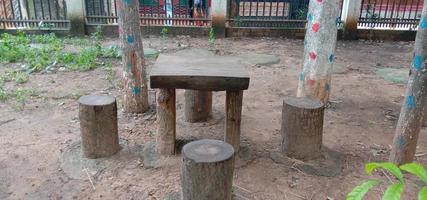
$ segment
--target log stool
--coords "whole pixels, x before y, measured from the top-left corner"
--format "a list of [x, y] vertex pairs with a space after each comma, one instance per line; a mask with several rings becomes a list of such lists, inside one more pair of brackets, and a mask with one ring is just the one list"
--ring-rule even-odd
[[308, 160], [317, 158], [321, 156], [324, 110], [324, 106], [320, 101], [301, 97], [285, 97], [283, 102], [282, 121], [281, 131], [282, 137], [282, 151], [286, 153], [290, 157], [303, 160]]
[[183, 158], [181, 170], [182, 200], [231, 200], [232, 196], [232, 185], [234, 166], [234, 150], [232, 146], [222, 141], [216, 140], [203, 139], [201, 140], [189, 143], [184, 146], [182, 152]]
[[185, 108], [184, 106], [185, 112], [184, 110], [185, 121], [192, 123], [196, 122], [200, 122], [207, 121], [211, 113], [212, 109], [212, 93], [211, 91], [189, 90], [185, 90]]
[[88, 158], [98, 158], [107, 157], [117, 153], [120, 149], [118, 132], [116, 98], [102, 95], [87, 95], [82, 97], [78, 100], [79, 104], [79, 114], [82, 142], [82, 148], [84, 156]]
[[164, 55], [160, 55], [157, 60], [150, 73], [150, 84], [151, 88], [159, 88], [159, 93], [157, 99], [158, 126], [157, 133], [157, 143], [156, 147], [158, 152], [163, 155], [174, 155], [175, 151], [176, 123], [175, 98], [175, 90], [180, 89], [204, 91], [226, 91], [226, 113], [225, 134], [224, 138], [225, 142], [231, 144], [236, 152], [240, 149], [240, 128], [242, 107], [243, 91], [249, 88], [249, 76], [243, 64], [238, 60], [232, 57], [221, 56], [201, 57], [190, 58], [178, 56]]

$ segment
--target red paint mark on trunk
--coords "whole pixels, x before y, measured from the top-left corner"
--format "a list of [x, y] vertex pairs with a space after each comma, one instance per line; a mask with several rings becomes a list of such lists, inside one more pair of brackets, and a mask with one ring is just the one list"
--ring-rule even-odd
[[319, 23], [315, 23], [314, 25], [313, 23], [312, 30], [315, 32], [319, 32], [317, 31], [321, 28], [320, 27]]
[[311, 79], [307, 80], [308, 85], [313, 86], [314, 86], [314, 85], [316, 81]]
[[311, 60], [315, 60], [317, 56], [318, 55], [314, 52], [311, 52], [310, 51], [309, 56]]

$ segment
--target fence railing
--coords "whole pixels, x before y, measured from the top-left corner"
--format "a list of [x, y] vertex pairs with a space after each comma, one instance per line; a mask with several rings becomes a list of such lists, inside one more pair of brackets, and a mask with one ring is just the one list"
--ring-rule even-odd
[[[211, 21], [209, 16], [210, 0], [201, 0], [199, 4], [195, 4], [194, 1], [184, 0], [140, 0], [140, 6], [139, 10], [141, 22], [141, 25], [177, 26], [210, 26]], [[86, 10], [87, 14], [86, 18], [88, 24], [117, 24], [117, 9], [116, 0], [86, 0]]]
[[[231, 26], [244, 27], [268, 27], [291, 28], [303, 28], [305, 27], [307, 12], [308, 12], [309, 0], [237, 0], [237, 4], [231, 12], [231, 16], [229, 21]], [[341, 2], [341, 9], [342, 7], [342, 0]]]
[[66, 7], [65, 0], [0, 0], [0, 29], [38, 28], [61, 29], [65, 29], [69, 27], [69, 20], [67, 20], [66, 11]]
[[[232, 0], [228, 12], [227, 26], [234, 27], [288, 28], [305, 28], [309, 0]], [[70, 29], [70, 22], [67, 18], [67, 8], [65, 0], [0, 0], [0, 29]], [[141, 0], [139, 9], [141, 25], [158, 26], [196, 26], [207, 27], [211, 26], [211, 0]], [[424, 0], [362, 0], [358, 25], [360, 28], [416, 30], [419, 22]], [[86, 24], [95, 25], [118, 24], [116, 0], [83, 0], [85, 5], [85, 13], [80, 14], [86, 19]]]
[[377, 28], [410, 29], [416, 29], [418, 25], [422, 10], [424, 0], [362, 0], [361, 12], [359, 22], [359, 26], [370, 28]]

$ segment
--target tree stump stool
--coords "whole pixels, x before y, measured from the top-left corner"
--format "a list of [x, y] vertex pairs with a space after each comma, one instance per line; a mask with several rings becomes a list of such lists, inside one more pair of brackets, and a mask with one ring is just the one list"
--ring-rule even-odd
[[82, 140], [82, 148], [84, 156], [88, 158], [98, 158], [107, 157], [117, 153], [120, 149], [118, 132], [116, 99], [114, 97], [99, 95], [87, 95], [82, 97], [78, 100], [79, 104], [79, 113], [80, 125]]
[[283, 102], [282, 121], [281, 129], [282, 139], [282, 151], [286, 153], [290, 157], [303, 160], [308, 160], [317, 158], [321, 156], [324, 112], [324, 105], [320, 101], [302, 97], [285, 97]]
[[192, 90], [185, 90], [185, 107], [184, 111], [185, 121], [192, 123], [196, 122], [200, 122], [207, 121], [211, 113], [212, 109], [212, 92], [210, 91]]
[[183, 158], [181, 170], [182, 200], [231, 200], [232, 196], [232, 185], [234, 166], [234, 150], [232, 146], [222, 141], [216, 140], [203, 139], [201, 140], [189, 143], [184, 146], [182, 152]]

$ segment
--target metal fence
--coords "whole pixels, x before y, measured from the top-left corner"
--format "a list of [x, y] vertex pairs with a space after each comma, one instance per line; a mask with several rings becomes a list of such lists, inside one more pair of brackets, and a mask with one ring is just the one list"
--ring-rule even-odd
[[[306, 19], [307, 11], [308, 13], [309, 0], [237, 0], [237, 5], [232, 5], [230, 17], [229, 22], [230, 26], [245, 27], [268, 27], [291, 28], [305, 28]], [[341, 8], [342, 6], [342, 0], [341, 2]]]
[[381, 28], [404, 29], [416, 29], [418, 25], [422, 10], [424, 0], [362, 0], [361, 12], [359, 22], [359, 26], [369, 28]]
[[65, 29], [69, 27], [69, 21], [66, 16], [66, 9], [65, 0], [0, 0], [0, 28], [5, 29], [34, 28]]
[[[310, 0], [233, 0], [230, 4], [228, 26], [235, 27], [301, 28], [305, 27], [308, 5]], [[0, 0], [0, 29], [25, 29], [31, 28], [67, 29], [71, 26], [67, 16], [65, 0]], [[176, 26], [196, 26], [209, 27], [211, 23], [210, 9], [212, 0], [140, 0], [140, 11], [141, 25]], [[420, 19], [424, 0], [362, 0], [359, 24], [359, 28], [392, 29], [416, 29]], [[86, 24], [118, 24], [116, 0], [85, 0]]]
[[[140, 6], [139, 11], [140, 15], [141, 25], [177, 26], [210, 26], [210, 17], [209, 9], [211, 0], [200, 0], [202, 1], [194, 0], [140, 0]], [[86, 0], [86, 10], [87, 14], [86, 18], [88, 24], [116, 24], [118, 19], [117, 16], [117, 6], [115, 0]]]

